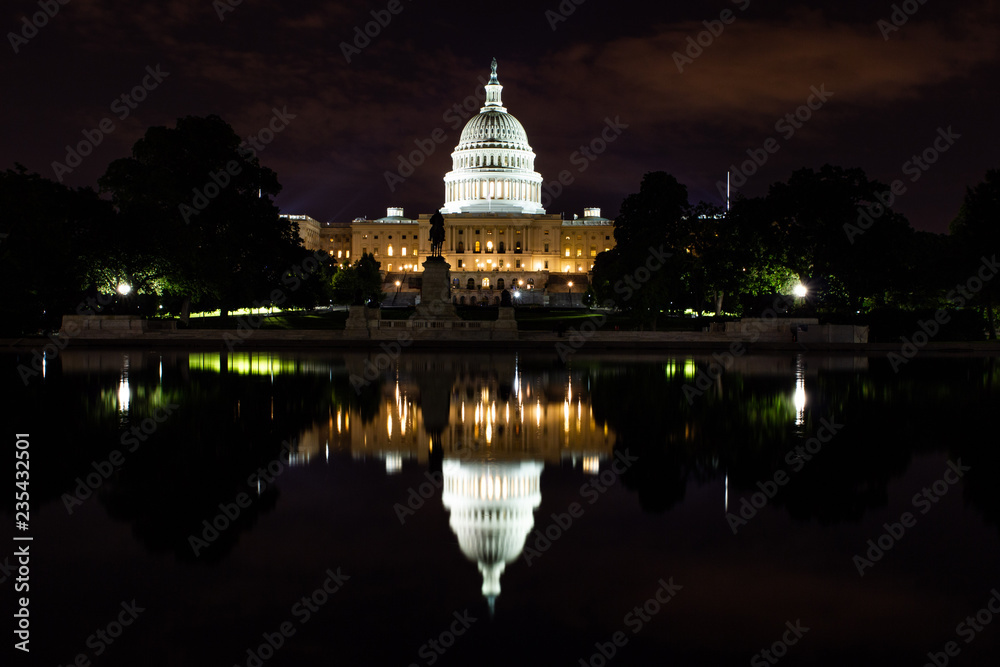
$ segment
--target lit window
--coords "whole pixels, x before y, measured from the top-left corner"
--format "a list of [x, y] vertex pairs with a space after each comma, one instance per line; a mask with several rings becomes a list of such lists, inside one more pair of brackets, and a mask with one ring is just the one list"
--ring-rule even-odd
[[403, 247], [401, 252], [402, 256], [406, 257], [407, 251], [406, 247]]
[[571, 252], [569, 248], [566, 248], [565, 251], [565, 257], [570, 257]]
[[349, 249], [347, 252], [346, 250], [346, 258], [349, 259], [351, 254]]
[[343, 251], [338, 251], [337, 255], [338, 259], [343, 258]]
[[389, 257], [393, 256], [393, 249], [392, 245], [389, 245], [387, 249], [387, 253]]

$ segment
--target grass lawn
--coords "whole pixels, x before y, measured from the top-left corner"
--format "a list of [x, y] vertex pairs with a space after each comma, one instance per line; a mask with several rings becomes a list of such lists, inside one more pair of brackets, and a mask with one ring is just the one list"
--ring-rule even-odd
[[[556, 308], [516, 308], [515, 315], [520, 331], [557, 331], [579, 326], [589, 320], [595, 320], [603, 315], [607, 318], [600, 327], [602, 331], [650, 329], [648, 325], [627, 314], [615, 313], [608, 314], [584, 309]], [[304, 311], [283, 313], [264, 317], [260, 330], [343, 330], [348, 314], [342, 310], [331, 312]], [[669, 316], [661, 314], [656, 323], [656, 329], [660, 331], [699, 331], [708, 324], [709, 318], [693, 318]], [[238, 318], [205, 317], [192, 319], [188, 328], [200, 330], [234, 330], [238, 328]], [[464, 321], [495, 321], [498, 317], [498, 307], [459, 306], [455, 310]], [[380, 317], [385, 320], [406, 320], [415, 313], [415, 307], [403, 308], [383, 308]]]
[[[347, 318], [347, 311], [337, 311], [326, 313], [318, 313], [311, 311], [304, 311], [277, 314], [273, 316], [265, 316], [259, 329], [264, 330], [331, 330], [344, 329]], [[205, 330], [234, 330], [238, 328], [238, 320], [234, 317], [207, 317], [203, 318], [192, 318], [188, 329]], [[256, 315], [249, 321], [256, 322]]]

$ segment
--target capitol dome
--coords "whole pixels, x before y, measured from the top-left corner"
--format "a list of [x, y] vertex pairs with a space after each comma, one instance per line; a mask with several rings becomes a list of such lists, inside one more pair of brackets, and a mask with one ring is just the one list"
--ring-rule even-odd
[[469, 120], [453, 153], [453, 170], [444, 177], [446, 187], [444, 213], [497, 212], [532, 214], [546, 213], [540, 205], [542, 178], [534, 169], [534, 155], [523, 126], [502, 104], [501, 94], [503, 86], [498, 82], [494, 58], [491, 78], [486, 87], [486, 101], [480, 112]]
[[467, 463], [455, 460], [445, 460], [442, 467], [443, 479], [442, 505], [450, 512], [450, 526], [458, 538], [460, 548], [468, 559], [476, 562], [483, 577], [482, 593], [492, 605], [501, 590], [500, 577], [507, 565], [519, 557], [534, 523], [533, 512], [541, 504], [540, 479], [543, 466], [539, 461]]
[[483, 148], [515, 148], [527, 151], [531, 151], [524, 128], [516, 118], [508, 113], [496, 110], [486, 110], [473, 117], [467, 124], [462, 133], [456, 152], [465, 150]]

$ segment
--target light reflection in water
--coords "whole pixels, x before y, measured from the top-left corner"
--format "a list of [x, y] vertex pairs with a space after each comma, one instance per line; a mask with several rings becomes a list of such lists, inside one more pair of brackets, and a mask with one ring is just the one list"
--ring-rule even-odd
[[802, 355], [797, 355], [796, 360], [794, 402], [796, 413], [795, 425], [800, 428], [804, 423], [804, 419], [806, 403], [805, 380], [805, 363]]
[[131, 392], [129, 382], [129, 356], [124, 354], [122, 369], [120, 377], [117, 395], [118, 397], [118, 407], [119, 415], [123, 418], [127, 417], [129, 412], [131, 397]]

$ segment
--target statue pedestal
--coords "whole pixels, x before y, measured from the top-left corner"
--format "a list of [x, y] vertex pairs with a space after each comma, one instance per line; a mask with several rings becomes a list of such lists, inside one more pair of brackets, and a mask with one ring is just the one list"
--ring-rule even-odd
[[413, 319], [418, 320], [443, 321], [456, 321], [460, 320], [450, 297], [450, 266], [442, 257], [430, 257], [423, 264], [421, 295], [421, 302], [417, 307], [416, 313]]

